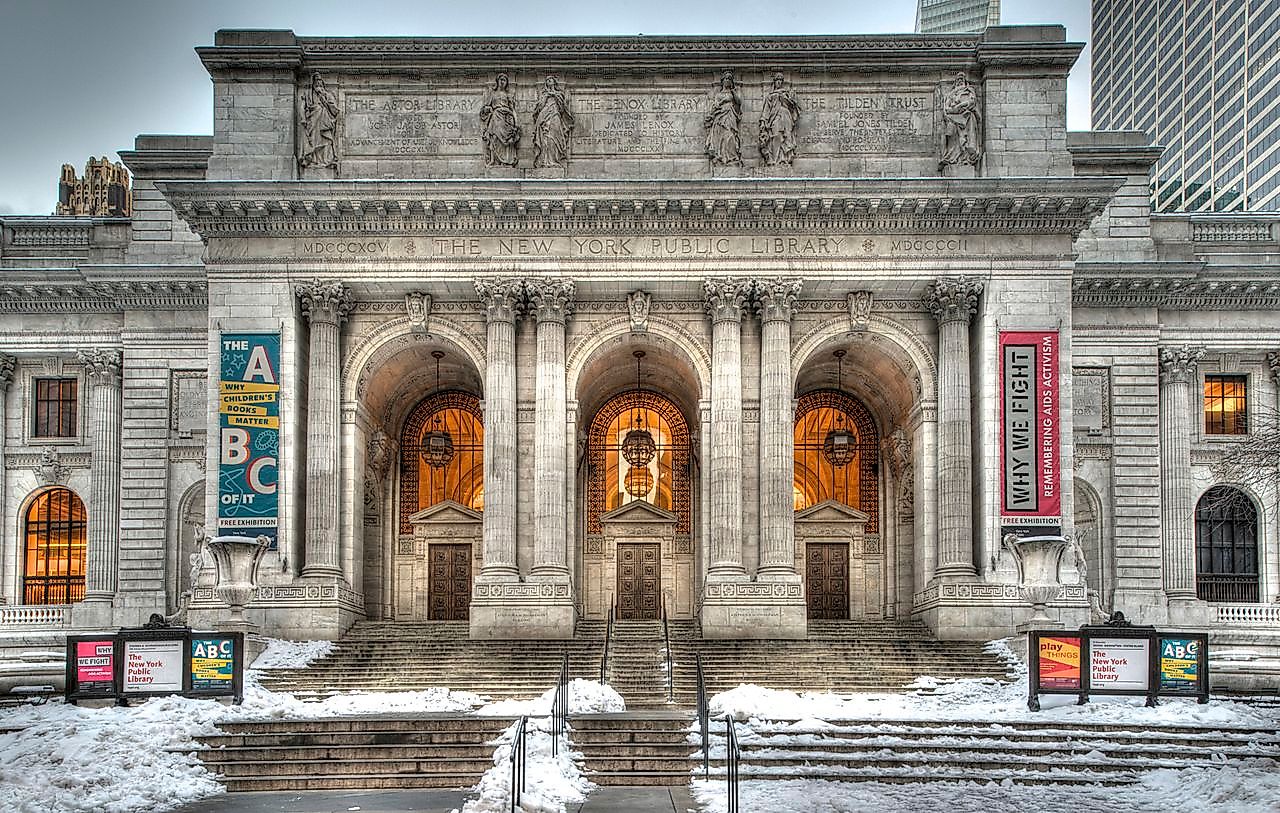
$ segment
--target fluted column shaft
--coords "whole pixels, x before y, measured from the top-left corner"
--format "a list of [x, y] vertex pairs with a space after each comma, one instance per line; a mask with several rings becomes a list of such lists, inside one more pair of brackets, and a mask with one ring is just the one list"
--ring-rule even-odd
[[938, 368], [939, 373], [938, 486], [938, 551], [936, 576], [941, 579], [977, 578], [973, 555], [972, 478], [972, 427], [969, 328], [971, 315], [975, 314], [982, 287], [979, 281], [960, 278], [944, 278], [935, 283], [927, 292], [925, 300], [938, 323], [939, 341]]
[[[7, 426], [7, 394], [16, 371], [16, 357], [7, 353], [0, 353], [0, 428]], [[15, 572], [20, 581], [22, 571], [13, 569], [12, 565], [5, 561], [5, 555], [0, 553], [0, 582], [4, 582], [9, 572]], [[6, 502], [3, 495], [7, 494], [6, 473], [4, 467], [0, 465], [0, 510], [7, 514]], [[5, 449], [5, 432], [0, 429], [0, 462], [4, 459]], [[4, 593], [0, 593], [0, 600], [3, 600]]]
[[516, 514], [517, 482], [515, 322], [523, 306], [524, 288], [520, 280], [476, 280], [475, 287], [486, 310], [487, 334], [484, 412], [484, 466], [485, 506], [482, 525], [483, 553], [482, 578], [492, 581], [515, 581], [519, 574], [516, 557]]
[[90, 477], [90, 510], [87, 534], [87, 569], [85, 601], [111, 602], [117, 589], [120, 524], [121, 442], [121, 353], [113, 350], [93, 349], [77, 353], [85, 367], [88, 380], [92, 445]]
[[794, 472], [794, 437], [791, 376], [791, 326], [794, 304], [802, 286], [800, 280], [765, 280], [757, 283], [755, 304], [761, 321], [759, 456], [760, 486], [759, 490], [760, 546], [758, 577], [764, 580], [795, 577], [794, 504], [793, 494]]
[[305, 529], [304, 577], [342, 577], [339, 526], [339, 474], [340, 395], [339, 390], [340, 362], [339, 348], [340, 328], [353, 306], [350, 292], [342, 282], [317, 280], [296, 286], [295, 292], [310, 326], [307, 401]]
[[568, 472], [566, 466], [568, 439], [566, 419], [565, 342], [566, 319], [572, 310], [573, 281], [537, 281], [525, 283], [530, 306], [537, 320], [535, 388], [534, 488], [535, 522], [534, 562], [531, 575], [546, 578], [568, 578], [566, 501]]
[[1193, 518], [1195, 501], [1195, 491], [1191, 476], [1190, 444], [1195, 430], [1195, 415], [1193, 411], [1193, 383], [1196, 379], [1196, 365], [1205, 353], [1203, 348], [1186, 346], [1179, 348], [1162, 348], [1159, 352], [1160, 376], [1161, 501], [1164, 587], [1169, 599], [1193, 599], [1197, 598]]
[[704, 292], [712, 323], [711, 435], [709, 468], [710, 492], [710, 546], [709, 578], [742, 576], [746, 574], [742, 562], [742, 462], [741, 329], [742, 309], [751, 290], [749, 281], [716, 281], [704, 282]]

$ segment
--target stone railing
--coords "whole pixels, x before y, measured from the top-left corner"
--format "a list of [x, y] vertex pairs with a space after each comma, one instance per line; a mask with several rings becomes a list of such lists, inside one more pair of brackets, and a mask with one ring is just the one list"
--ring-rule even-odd
[[47, 626], [68, 626], [70, 619], [70, 605], [60, 605], [42, 606], [34, 605], [21, 605], [17, 606], [0, 606], [0, 628]]
[[1272, 240], [1272, 221], [1265, 219], [1242, 219], [1231, 218], [1220, 220], [1191, 220], [1191, 234], [1193, 242], [1268, 242]]
[[1214, 623], [1233, 626], [1245, 626], [1280, 625], [1280, 604], [1220, 604], [1211, 605], [1214, 613]]
[[80, 222], [48, 222], [37, 224], [13, 223], [9, 224], [12, 231], [12, 245], [19, 247], [87, 247], [91, 244], [92, 223]]

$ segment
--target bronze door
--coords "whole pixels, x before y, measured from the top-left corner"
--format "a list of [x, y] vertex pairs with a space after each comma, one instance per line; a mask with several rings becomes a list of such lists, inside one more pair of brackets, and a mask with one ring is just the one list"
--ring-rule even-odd
[[472, 546], [468, 544], [430, 544], [428, 570], [428, 619], [433, 620], [468, 620], [471, 594], [471, 566]]
[[806, 547], [806, 580], [808, 619], [837, 619], [844, 620], [849, 618], [849, 575], [848, 546], [844, 544], [808, 543]]
[[656, 620], [660, 618], [660, 545], [655, 543], [620, 543], [617, 547], [617, 617], [622, 620]]

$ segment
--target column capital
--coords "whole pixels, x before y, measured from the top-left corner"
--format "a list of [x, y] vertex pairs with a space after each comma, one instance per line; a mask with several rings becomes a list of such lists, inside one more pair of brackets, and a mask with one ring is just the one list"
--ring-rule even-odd
[[1280, 386], [1280, 351], [1272, 351], [1267, 354], [1267, 362], [1274, 380]]
[[12, 354], [0, 352], [0, 392], [6, 392], [13, 380], [16, 371], [17, 357]]
[[573, 310], [576, 290], [574, 281], [568, 280], [531, 279], [525, 281], [525, 288], [531, 311], [539, 323], [546, 321], [564, 324]]
[[525, 284], [522, 280], [507, 278], [486, 278], [474, 280], [474, 287], [486, 311], [487, 322], [514, 322], [523, 310], [525, 291]]
[[77, 358], [85, 366], [88, 379], [91, 384], [100, 384], [119, 387], [120, 383], [120, 376], [122, 364], [122, 357], [120, 351], [95, 348], [77, 351]]
[[713, 323], [728, 321], [740, 322], [743, 308], [755, 285], [749, 280], [715, 279], [703, 281], [703, 290], [705, 305]]
[[962, 321], [967, 323], [972, 315], [976, 314], [978, 299], [983, 291], [983, 283], [976, 279], [960, 277], [942, 277], [930, 286], [924, 297], [924, 303], [940, 325], [954, 321]]
[[347, 286], [340, 281], [332, 280], [322, 280], [318, 278], [306, 283], [301, 283], [295, 286], [295, 294], [300, 300], [303, 313], [311, 323], [325, 322], [335, 324], [340, 324], [345, 321], [353, 306], [353, 299]]
[[754, 305], [761, 322], [781, 321], [790, 322], [793, 316], [795, 303], [803, 286], [803, 280], [791, 278], [772, 278], [757, 280], [754, 285]]
[[1192, 381], [1195, 375], [1197, 363], [1205, 356], [1205, 348], [1198, 346], [1184, 345], [1180, 347], [1160, 347], [1159, 352], [1160, 372], [1162, 383], [1186, 383]]

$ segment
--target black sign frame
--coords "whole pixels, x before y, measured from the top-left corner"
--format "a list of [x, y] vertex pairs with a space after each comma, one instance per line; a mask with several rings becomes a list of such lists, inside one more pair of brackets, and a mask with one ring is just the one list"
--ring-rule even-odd
[[[240, 704], [243, 699], [244, 647], [244, 634], [240, 632], [221, 633], [217, 632], [203, 632], [189, 631], [186, 636], [185, 651], [184, 696], [195, 698], [205, 698], [233, 696], [235, 704]], [[198, 640], [231, 640], [233, 644], [232, 661], [232, 678], [229, 690], [213, 688], [195, 688], [192, 662], [193, 658], [192, 649], [193, 642]]]
[[1084, 704], [1084, 676], [1083, 661], [1080, 666], [1080, 685], [1076, 688], [1040, 688], [1040, 643], [1042, 638], [1060, 638], [1069, 637], [1079, 639], [1080, 652], [1083, 659], [1084, 643], [1083, 635], [1079, 631], [1061, 630], [1033, 630], [1028, 632], [1028, 708], [1032, 711], [1040, 711], [1039, 695], [1078, 695], [1077, 704]]
[[[66, 643], [65, 674], [64, 691], [67, 701], [74, 705], [78, 700], [94, 700], [105, 699], [118, 700], [118, 692], [119, 682], [118, 671], [121, 658], [121, 649], [118, 636], [113, 633], [94, 635], [88, 634], [67, 636]], [[109, 689], [101, 690], [87, 690], [82, 687], [79, 680], [78, 663], [79, 654], [77, 650], [79, 643], [110, 643], [112, 647], [112, 681]]]
[[[178, 695], [195, 698], [212, 698], [231, 697], [236, 705], [243, 702], [245, 657], [244, 632], [195, 631], [184, 627], [171, 628], [123, 628], [114, 633], [95, 635], [69, 635], [66, 640], [65, 693], [66, 701], [74, 705], [80, 700], [114, 699], [117, 705], [128, 706], [131, 699]], [[177, 642], [181, 649], [182, 688], [178, 690], [124, 691], [126, 644], [147, 641]], [[195, 688], [193, 684], [192, 665], [192, 640], [229, 640], [233, 642], [232, 665], [232, 679], [227, 687], [207, 688]], [[110, 642], [112, 646], [112, 684], [110, 690], [85, 691], [80, 686], [78, 678], [77, 645], [81, 642]]]
[[[1153, 660], [1155, 628], [1147, 626], [1132, 626], [1128, 627], [1099, 625], [1085, 625], [1080, 628], [1082, 639], [1081, 664], [1083, 690], [1081, 694], [1081, 702], [1087, 702], [1091, 693], [1112, 696], [1136, 696], [1145, 698], [1147, 707], [1157, 706], [1156, 696], [1158, 687], [1155, 672], [1157, 668]], [[1105, 688], [1095, 691], [1092, 684], [1092, 669], [1093, 643], [1094, 639], [1125, 639], [1147, 641], [1147, 687], [1143, 689], [1129, 689]]]
[[[1157, 651], [1154, 655], [1156, 678], [1160, 683], [1159, 695], [1170, 697], [1195, 697], [1200, 705], [1209, 702], [1209, 669], [1208, 650], [1209, 646], [1208, 633], [1202, 632], [1166, 632], [1159, 633], [1156, 637]], [[1162, 666], [1163, 656], [1161, 652], [1165, 640], [1194, 640], [1199, 644], [1197, 656], [1197, 688], [1193, 691], [1182, 690], [1174, 688], [1164, 688], [1162, 680], [1163, 671]]]

